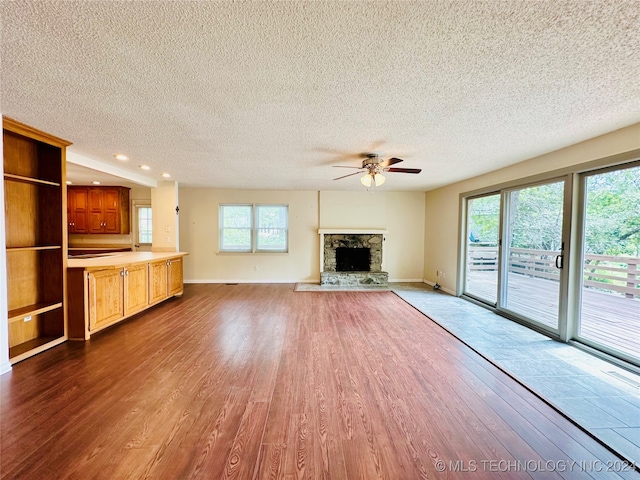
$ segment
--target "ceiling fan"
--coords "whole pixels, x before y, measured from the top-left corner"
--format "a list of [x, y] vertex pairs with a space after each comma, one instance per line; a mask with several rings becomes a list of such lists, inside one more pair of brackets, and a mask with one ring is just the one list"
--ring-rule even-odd
[[404, 161], [396, 157], [386, 160], [382, 160], [377, 153], [366, 153], [361, 167], [343, 166], [333, 166], [337, 168], [354, 168], [359, 170], [354, 173], [332, 179], [337, 180], [362, 173], [366, 172], [364, 176], [360, 179], [362, 184], [367, 187], [371, 186], [372, 182], [377, 186], [381, 186], [386, 180], [382, 173], [383, 172], [406, 173], [417, 174], [421, 172], [421, 169], [409, 168], [399, 168], [391, 166]]

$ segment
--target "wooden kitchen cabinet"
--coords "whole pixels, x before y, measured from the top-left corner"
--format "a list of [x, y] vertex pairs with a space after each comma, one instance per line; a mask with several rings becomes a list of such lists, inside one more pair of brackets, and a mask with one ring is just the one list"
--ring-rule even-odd
[[70, 143], [8, 118], [3, 118], [3, 143], [4, 193], [8, 321], [9, 359], [11, 363], [15, 363], [67, 340], [67, 318], [65, 297], [67, 244], [65, 228], [66, 220], [65, 158], [66, 148]]
[[174, 258], [169, 260], [168, 267], [168, 272], [167, 276], [168, 280], [168, 289], [167, 296], [171, 297], [172, 296], [179, 295], [183, 293], [183, 263], [182, 258]]
[[145, 309], [149, 304], [149, 285], [148, 264], [136, 264], [125, 267], [124, 286], [124, 316], [128, 316]]
[[88, 273], [89, 311], [89, 331], [95, 331], [102, 327], [107, 326], [121, 319], [124, 314], [124, 269], [113, 269], [111, 270], [101, 270]]
[[149, 304], [155, 304], [167, 298], [168, 260], [161, 260], [163, 261], [150, 262], [149, 267], [150, 288], [149, 291]]
[[124, 252], [105, 256], [82, 258], [72, 258], [68, 260], [68, 296], [69, 338], [88, 340], [93, 333], [121, 321], [173, 296], [180, 296], [183, 292], [183, 275], [182, 258], [187, 253], [181, 252], [167, 253], [145, 252]]
[[148, 305], [148, 264], [135, 264], [126, 267], [115, 269], [93, 271], [88, 273], [89, 307], [89, 330], [93, 332], [112, 324], [145, 309]]
[[88, 222], [88, 188], [68, 188], [67, 203], [68, 233], [84, 234], [89, 233]]
[[[69, 221], [69, 233], [108, 234], [130, 234], [129, 195], [129, 188], [117, 186], [113, 187], [99, 187], [67, 186], [68, 197], [80, 205], [84, 204], [85, 208], [69, 206], [69, 213], [74, 215], [73, 221]], [[85, 227], [79, 230], [79, 226]]]
[[150, 287], [149, 303], [154, 304], [163, 300], [169, 297], [182, 294], [183, 290], [183, 271], [182, 258], [178, 257], [174, 258], [150, 263], [149, 271], [151, 280]]

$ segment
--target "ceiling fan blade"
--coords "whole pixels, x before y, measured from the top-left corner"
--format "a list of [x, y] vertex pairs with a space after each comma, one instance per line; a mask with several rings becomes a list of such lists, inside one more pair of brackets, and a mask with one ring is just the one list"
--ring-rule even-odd
[[361, 167], [349, 166], [334, 165], [331, 167], [338, 168], [345, 168], [360, 169], [358, 170], [362, 169]]
[[409, 168], [389, 168], [384, 170], [388, 172], [404, 173], [408, 173], [417, 174], [421, 172], [421, 169]]
[[378, 166], [382, 168], [385, 168], [390, 166], [404, 161], [404, 160], [397, 158], [394, 157], [387, 160], [379, 163]]
[[333, 180], [337, 180], [348, 177], [355, 175], [357, 175], [363, 172], [364, 172], [364, 170], [360, 170], [357, 172], [353, 173], [339, 177], [333, 179]]

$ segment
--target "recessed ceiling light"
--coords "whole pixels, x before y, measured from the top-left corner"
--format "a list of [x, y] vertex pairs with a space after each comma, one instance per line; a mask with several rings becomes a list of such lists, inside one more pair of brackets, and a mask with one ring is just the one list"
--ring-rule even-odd
[[66, 183], [67, 185], [71, 185], [72, 183], [72, 181], [68, 181], [67, 179]]
[[122, 154], [116, 154], [114, 155], [116, 159], [121, 161], [125, 161], [129, 159], [126, 155]]
[[140, 165], [139, 167], [144, 170], [150, 170], [150, 167], [147, 165]]
[[162, 177], [166, 178], [170, 178], [172, 176], [168, 173], [162, 173]]
[[95, 185], [100, 185], [100, 182], [98, 181], [93, 181], [92, 183]]

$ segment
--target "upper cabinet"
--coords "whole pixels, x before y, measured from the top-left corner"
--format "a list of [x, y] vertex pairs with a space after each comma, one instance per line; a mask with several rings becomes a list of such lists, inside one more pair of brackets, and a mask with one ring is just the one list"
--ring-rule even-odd
[[65, 188], [65, 149], [70, 143], [10, 119], [3, 118], [4, 179], [8, 317], [9, 327], [9, 354], [12, 364], [66, 340], [67, 332], [65, 294], [67, 255], [67, 237], [64, 231], [66, 203]]
[[89, 232], [88, 227], [88, 189], [83, 187], [75, 188], [68, 188], [67, 196], [68, 228], [69, 233], [85, 234]]
[[129, 195], [129, 188], [123, 187], [102, 187], [70, 186], [66, 189], [68, 193], [68, 232], [80, 234], [130, 234]]

